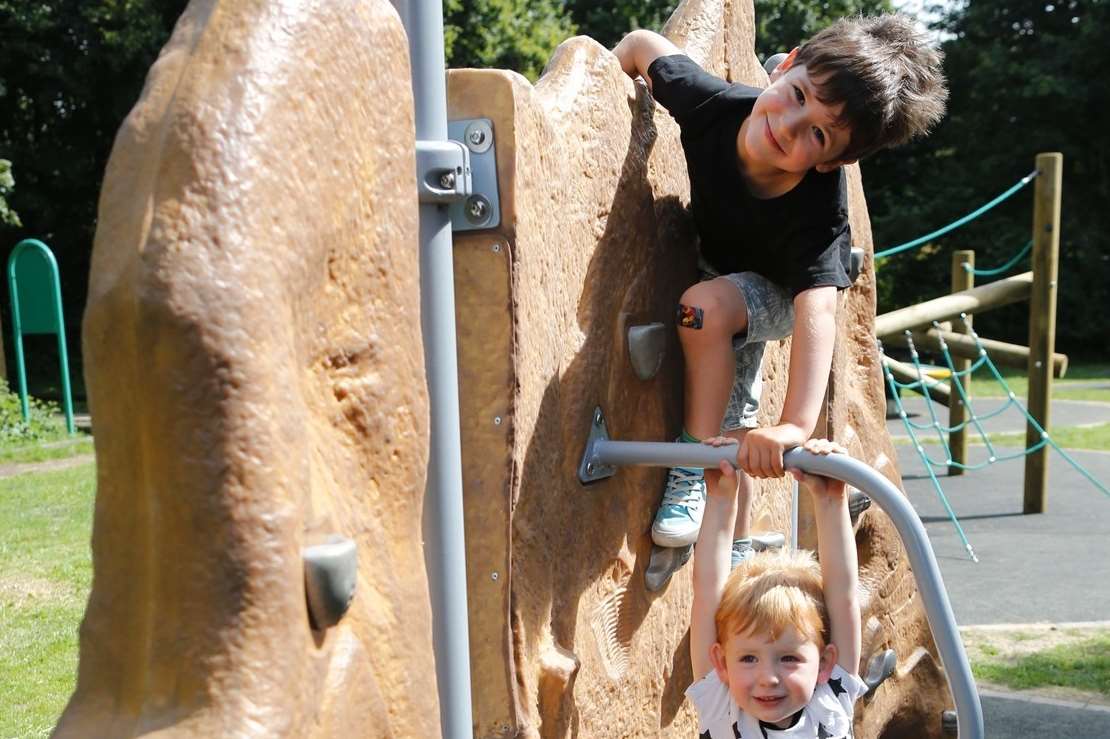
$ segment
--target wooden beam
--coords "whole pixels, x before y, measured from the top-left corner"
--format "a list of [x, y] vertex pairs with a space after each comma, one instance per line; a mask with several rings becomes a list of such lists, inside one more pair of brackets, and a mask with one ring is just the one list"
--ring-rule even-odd
[[[918, 349], [940, 352], [940, 340], [943, 339], [953, 357], [959, 357], [973, 360], [978, 358], [978, 347], [974, 339], [969, 336], [949, 331], [930, 329], [926, 331], [916, 330], [911, 332], [911, 338]], [[1027, 370], [1029, 349], [1020, 345], [979, 337], [979, 343], [987, 352], [994, 364]], [[1057, 379], [1064, 377], [1068, 366], [1068, 358], [1066, 354], [1054, 353], [1052, 363], [1053, 377]], [[909, 342], [903, 334], [897, 333], [883, 338], [883, 343], [890, 346], [909, 347]]]
[[[902, 383], [916, 382], [921, 378], [913, 365], [905, 363], [883, 356], [882, 361], [884, 366], [889, 368], [894, 377]], [[930, 398], [948, 406], [951, 392], [948, 384], [934, 379], [926, 375], [924, 381], [928, 388]], [[924, 390], [917, 388], [912, 388], [913, 391], [925, 395]]]
[[875, 333], [880, 339], [907, 330], [929, 325], [933, 322], [957, 318], [963, 313], [974, 314], [1029, 298], [1033, 279], [1033, 272], [1026, 272], [984, 285], [881, 315], [876, 318]]
[[[1050, 423], [1050, 402], [1052, 382], [1051, 359], [1054, 353], [1062, 175], [1062, 153], [1047, 153], [1036, 156], [1038, 175], [1035, 185], [1032, 260], [1034, 278], [1030, 303], [1028, 383], [1028, 412], [1047, 433]], [[1023, 513], [1042, 513], [1046, 510], [1048, 473], [1048, 446], [1026, 456]], [[1030, 447], [1041, 441], [1041, 435], [1030, 422], [1027, 426], [1026, 448]]]

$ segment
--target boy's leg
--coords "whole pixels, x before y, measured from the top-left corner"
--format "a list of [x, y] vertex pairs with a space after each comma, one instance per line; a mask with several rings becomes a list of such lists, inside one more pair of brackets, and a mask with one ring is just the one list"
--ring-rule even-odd
[[[718, 435], [734, 379], [736, 360], [733, 348], [733, 336], [747, 329], [747, 310], [743, 295], [728, 279], [719, 277], [692, 286], [682, 295], [678, 315], [678, 331], [685, 361], [685, 441], [696, 441]], [[705, 499], [706, 483], [702, 470], [690, 468], [672, 468], [669, 473], [663, 501], [652, 528], [653, 541], [659, 546], [674, 547], [692, 544], [697, 538]]]
[[[747, 431], [757, 426], [757, 418], [762, 390], [762, 367], [767, 341], [780, 339], [789, 335], [793, 327], [793, 309], [789, 294], [782, 288], [753, 273], [739, 273], [725, 277], [740, 294], [744, 295], [748, 311], [748, 329], [745, 336], [737, 338], [734, 344], [734, 381], [721, 425], [722, 433], [742, 441]], [[732, 564], [734, 568], [753, 554], [750, 526], [750, 513], [755, 482], [740, 471], [738, 508], [732, 552]]]

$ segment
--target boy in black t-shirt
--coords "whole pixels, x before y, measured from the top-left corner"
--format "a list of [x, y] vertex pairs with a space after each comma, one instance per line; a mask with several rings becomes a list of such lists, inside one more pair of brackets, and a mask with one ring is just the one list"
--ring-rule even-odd
[[[942, 117], [947, 93], [937, 53], [904, 15], [842, 19], [790, 53], [770, 74], [770, 84], [765, 90], [726, 82], [706, 72], [663, 36], [642, 30], [630, 33], [613, 50], [626, 74], [642, 77], [656, 99], [678, 122], [691, 185], [691, 208], [699, 234], [701, 281], [685, 291], [678, 307], [678, 331], [685, 359], [685, 406], [683, 440], [693, 442], [722, 433], [739, 439], [740, 489], [733, 564], [747, 555], [751, 477], [782, 477], [784, 451], [802, 444], [814, 430], [825, 390], [835, 338], [836, 293], [849, 285], [848, 266], [851, 243], [843, 166], [873, 152], [923, 134]], [[714, 484], [717, 470], [672, 468], [653, 528], [653, 540], [661, 546], [684, 546], [696, 541], [705, 499], [706, 474]], [[764, 342], [793, 337], [786, 399], [778, 424], [756, 429]]]

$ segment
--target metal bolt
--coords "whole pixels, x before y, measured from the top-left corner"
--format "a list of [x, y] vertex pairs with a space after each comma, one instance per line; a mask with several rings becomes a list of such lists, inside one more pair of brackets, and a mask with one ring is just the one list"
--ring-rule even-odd
[[495, 253], [500, 253], [501, 249], [501, 245], [497, 243], [494, 243], [491, 247], [491, 251]]
[[439, 182], [440, 186], [444, 189], [451, 190], [455, 188], [456, 177], [454, 172], [448, 171], [440, 175]]
[[501, 425], [502, 421], [502, 417], [498, 416], [494, 418], [494, 424], [497, 425]]
[[480, 224], [488, 219], [490, 208], [489, 202], [482, 195], [474, 195], [467, 199], [465, 210], [468, 220], [475, 224]]
[[595, 466], [593, 462], [589, 462], [586, 466], [586, 472], [590, 475], [594, 474]]
[[594, 420], [594, 425], [599, 425], [603, 422], [603, 418], [602, 414], [600, 410], [595, 411]]
[[486, 136], [484, 131], [476, 128], [469, 132], [468, 139], [471, 144], [475, 146], [480, 146], [484, 143]]
[[495, 571], [491, 573], [491, 579], [496, 582], [499, 578], [499, 573]]

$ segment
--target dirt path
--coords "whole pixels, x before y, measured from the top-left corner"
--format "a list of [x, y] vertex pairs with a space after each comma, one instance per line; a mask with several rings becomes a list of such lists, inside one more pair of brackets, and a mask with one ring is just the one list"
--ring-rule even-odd
[[66, 469], [90, 463], [95, 461], [95, 454], [84, 454], [72, 457], [37, 462], [0, 464], [0, 479], [7, 478], [29, 473], [38, 473]]

